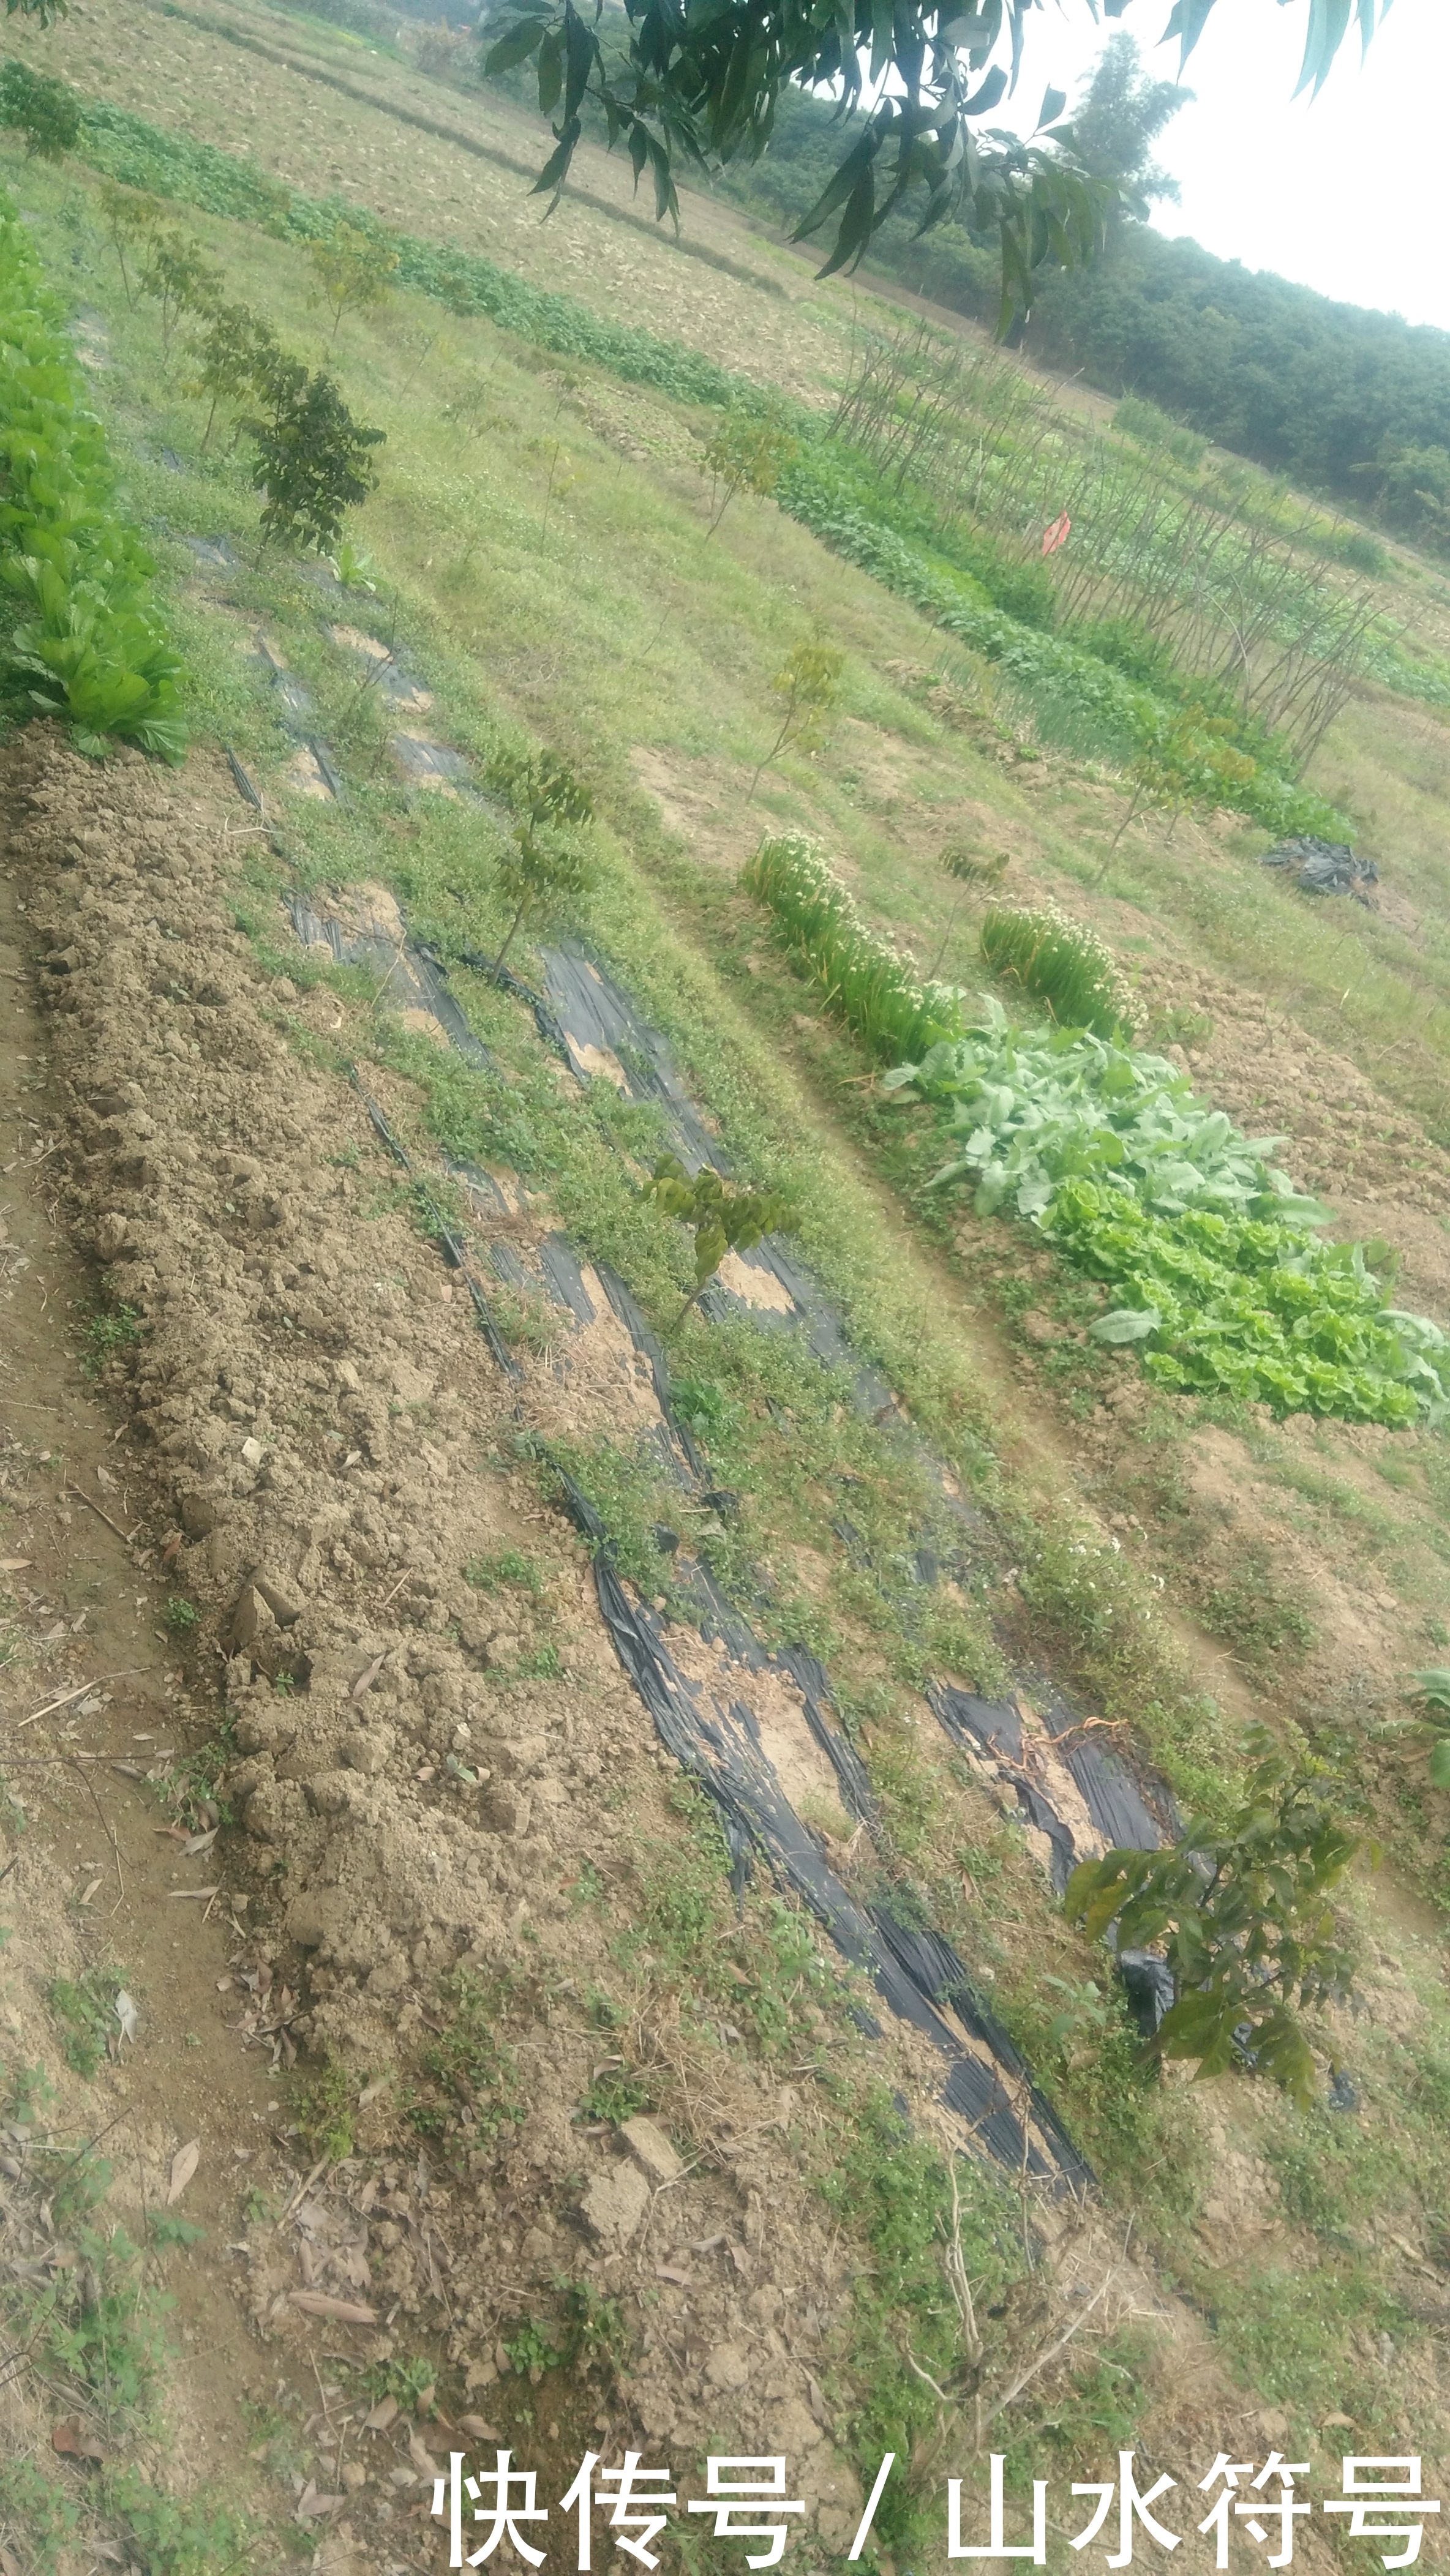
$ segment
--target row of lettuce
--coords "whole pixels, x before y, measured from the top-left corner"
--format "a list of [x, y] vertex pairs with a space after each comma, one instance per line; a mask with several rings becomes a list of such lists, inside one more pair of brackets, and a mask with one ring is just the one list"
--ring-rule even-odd
[[[1070, 700], [1123, 746], [1127, 759], [1184, 734], [1185, 709], [1069, 636], [1050, 631], [1056, 600], [1049, 580], [980, 530], [935, 535], [907, 495], [889, 488], [869, 464], [826, 434], [818, 415], [769, 394], [705, 356], [639, 327], [607, 319], [567, 294], [539, 289], [477, 254], [384, 227], [368, 210], [336, 197], [316, 198], [281, 181], [244, 158], [155, 126], [108, 103], [90, 101], [82, 109], [78, 150], [92, 165], [123, 185], [221, 216], [255, 222], [278, 237], [310, 244], [328, 239], [340, 223], [376, 236], [399, 284], [434, 297], [459, 314], [477, 314], [558, 357], [587, 361], [688, 405], [772, 415], [789, 433], [794, 452], [774, 484], [777, 505], [1019, 686]], [[1283, 751], [1256, 736], [1230, 761], [1222, 757], [1222, 722], [1201, 727], [1206, 800], [1228, 806], [1278, 836], [1303, 833], [1343, 839], [1350, 827], [1334, 807], [1296, 782]]]
[[983, 928], [984, 962], [1048, 1010], [1045, 1022], [1016, 1026], [995, 998], [917, 981], [898, 947], [865, 924], [848, 890], [813, 844], [798, 835], [768, 835], [745, 870], [746, 888], [770, 908], [794, 965], [887, 1069], [879, 1089], [894, 1104], [931, 1107], [948, 1156], [926, 1188], [969, 1191], [979, 1216], [1013, 1215], [1051, 1243], [1071, 1269], [1105, 1286], [1114, 1301], [1089, 1329], [1099, 1344], [1139, 1347], [1148, 1378], [1167, 1391], [1265, 1404], [1279, 1418], [1298, 1412], [1399, 1428], [1450, 1420], [1450, 1343], [1434, 1323], [1395, 1307], [1361, 1246], [1325, 1242], [1326, 1209], [1300, 1194], [1271, 1158], [1283, 1139], [1247, 1137], [1197, 1098], [1186, 1075], [1125, 1037], [1126, 999], [1103, 945], [1052, 907], [989, 910]]
[[60, 307], [48, 289], [34, 247], [10, 200], [0, 193], [0, 703], [14, 717], [47, 714], [66, 720], [80, 749], [99, 752], [110, 734], [175, 760], [185, 747], [177, 693], [181, 664], [153, 600], [154, 565], [117, 501], [115, 475], [102, 427], [88, 407]]

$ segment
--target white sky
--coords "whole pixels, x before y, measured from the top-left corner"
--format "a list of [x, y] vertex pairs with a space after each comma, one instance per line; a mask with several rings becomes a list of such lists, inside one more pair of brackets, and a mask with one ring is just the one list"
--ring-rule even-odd
[[[1283, 275], [1346, 302], [1379, 307], [1450, 330], [1450, 258], [1447, 254], [1445, 100], [1450, 91], [1450, 0], [1396, 0], [1362, 64], [1357, 32], [1352, 32], [1318, 100], [1293, 98], [1302, 56], [1309, 0], [1218, 0], [1184, 78], [1197, 95], [1161, 136], [1155, 156], [1181, 182], [1181, 204], [1159, 208], [1154, 220], [1165, 234], [1186, 234], [1220, 256]], [[1068, 89], [1071, 104], [1114, 24], [1133, 32], [1150, 73], [1176, 78], [1179, 48], [1160, 44], [1172, 0], [1131, 0], [1121, 20], [1094, 27], [1085, 0], [1051, 0], [1030, 25], [1019, 92], [989, 122], [1030, 128], [1049, 82]]]

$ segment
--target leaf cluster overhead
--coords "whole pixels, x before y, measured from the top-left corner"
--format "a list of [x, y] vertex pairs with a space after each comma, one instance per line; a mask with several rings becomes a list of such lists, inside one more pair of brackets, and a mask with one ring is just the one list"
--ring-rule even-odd
[[[835, 229], [822, 274], [854, 266], [884, 223], [904, 205], [917, 212], [919, 232], [952, 218], [1000, 247], [1003, 323], [1032, 305], [1035, 276], [1047, 266], [1080, 266], [1100, 247], [1120, 190], [1079, 159], [1062, 89], [1047, 88], [1035, 133], [1028, 142], [983, 123], [1018, 84], [1029, 22], [1046, 0], [947, 0], [947, 5], [877, 0], [625, 0], [626, 40], [618, 47], [598, 5], [591, 14], [568, 0], [508, 0], [485, 21], [485, 70], [494, 77], [533, 62], [541, 111], [552, 119], [555, 143], [535, 187], [557, 195], [566, 182], [587, 112], [602, 118], [610, 145], [624, 144], [638, 181], [649, 173], [658, 217], [678, 219], [677, 170], [711, 172], [767, 151], [781, 94], [790, 84], [829, 94], [845, 117], [869, 101], [865, 117], [827, 185], [797, 227], [797, 239]], [[1302, 86], [1319, 87], [1354, 15], [1366, 42], [1388, 0], [1310, 0]], [[1177, 0], [1168, 28], [1186, 62], [1211, 13], [1215, 0]], [[1102, 0], [1101, 15], [1117, 19], [1127, 0]], [[1083, 0], [1095, 20], [1100, 0]]]

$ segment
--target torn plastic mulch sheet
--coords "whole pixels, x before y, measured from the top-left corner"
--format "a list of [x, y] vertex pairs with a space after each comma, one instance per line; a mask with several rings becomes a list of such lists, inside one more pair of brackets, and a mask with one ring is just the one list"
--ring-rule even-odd
[[[597, 963], [577, 948], [562, 945], [543, 949], [547, 1004], [562, 1033], [567, 1058], [578, 1079], [606, 1078], [631, 1101], [654, 1104], [662, 1114], [668, 1146], [692, 1174], [707, 1164], [725, 1175], [730, 1162], [684, 1086], [667, 1042], [638, 1014], [628, 995]], [[856, 1409], [872, 1421], [899, 1419], [899, 1409], [887, 1379], [854, 1352], [838, 1317], [809, 1274], [774, 1236], [749, 1251], [729, 1256], [725, 1273], [697, 1301], [706, 1319], [717, 1322], [744, 1314], [764, 1329], [802, 1331], [821, 1363], [849, 1375]]]
[[304, 947], [325, 947], [337, 963], [363, 966], [382, 977], [391, 1007], [405, 1014], [411, 1008], [425, 1012], [439, 1024], [463, 1058], [478, 1069], [487, 1069], [491, 1062], [488, 1051], [472, 1031], [458, 1003], [431, 962], [407, 939], [400, 943], [378, 926], [345, 927], [335, 916], [317, 914], [305, 896], [293, 892], [284, 899], [295, 931]]
[[329, 625], [326, 630], [331, 641], [351, 657], [366, 664], [365, 686], [372, 687], [396, 711], [425, 713], [434, 705], [433, 694], [406, 666], [394, 648], [362, 630], [348, 625]]
[[1149, 1952], [1131, 1949], [1117, 1952], [1116, 1965], [1136, 2026], [1144, 2040], [1154, 2039], [1166, 2015], [1175, 2002], [1175, 1983], [1173, 1973], [1166, 1960]]
[[752, 1672], [772, 1670], [786, 1676], [800, 1692], [810, 1734], [831, 1764], [847, 1814], [874, 1830], [881, 1815], [865, 1766], [855, 1748], [828, 1716], [833, 1694], [825, 1667], [801, 1644], [768, 1650], [702, 1563], [676, 1554], [672, 1571], [673, 1585], [707, 1644], [719, 1637], [732, 1658]]
[[186, 534], [182, 540], [199, 565], [207, 571], [226, 571], [234, 569], [239, 565], [241, 558], [225, 537], [205, 538]]
[[263, 811], [263, 801], [249, 773], [229, 744], [226, 748], [226, 756], [234, 783], [243, 799], [260, 815]]
[[807, 1906], [849, 1963], [867, 1975], [894, 2015], [928, 2037], [947, 2065], [942, 2098], [978, 2145], [1005, 2167], [1060, 2192], [1088, 2189], [1095, 2178], [1036, 2087], [1008, 2034], [972, 1992], [964, 1966], [936, 1935], [909, 1931], [883, 1910], [868, 1914], [852, 1898], [791, 1806], [761, 1741], [760, 1726], [746, 1698], [710, 1692], [683, 1672], [669, 1649], [656, 1614], [630, 1595], [613, 1560], [598, 1515], [571, 1477], [554, 1468], [576, 1525], [595, 1543], [594, 1570], [600, 1610], [622, 1666], [645, 1702], [664, 1746], [709, 1795], [722, 1821], [738, 1886], [743, 1886], [753, 1849], [763, 1853], [777, 1878]]
[[[482, 976], [530, 1008], [542, 1041], [565, 1062], [570, 1061], [565, 1032], [546, 999], [505, 966], [471, 948], [463, 947], [452, 951], [453, 961]], [[441, 978], [447, 976], [450, 961], [429, 943], [418, 941], [418, 951], [434, 968]]]
[[522, 1374], [495, 1322], [481, 1286], [471, 1266], [466, 1245], [448, 1223], [426, 1183], [416, 1172], [407, 1150], [394, 1133], [383, 1111], [367, 1092], [354, 1065], [349, 1073], [377, 1136], [421, 1194], [447, 1264], [461, 1275], [480, 1327], [496, 1365], [504, 1376], [517, 1383]]
[[456, 797], [464, 789], [470, 774], [467, 759], [450, 746], [411, 731], [400, 731], [389, 738], [389, 747], [406, 780], [421, 788], [446, 791]]
[[[1038, 1682], [1034, 1702], [987, 1700], [949, 1684], [934, 1682], [927, 1685], [928, 1703], [949, 1737], [976, 1758], [985, 1758], [1009, 1782], [1028, 1821], [1048, 1837], [1051, 1847], [1050, 1876], [1059, 1896], [1078, 1861], [1098, 1855], [1092, 1847], [1082, 1849], [1063, 1809], [1080, 1802], [1098, 1849], [1156, 1850], [1177, 1827], [1177, 1818], [1165, 1791], [1156, 1789], [1166, 1808], [1162, 1819], [1151, 1811], [1137, 1782], [1121, 1757], [1081, 1732], [1081, 1722], [1058, 1693]], [[1028, 1710], [1041, 1724], [1030, 1726]]]

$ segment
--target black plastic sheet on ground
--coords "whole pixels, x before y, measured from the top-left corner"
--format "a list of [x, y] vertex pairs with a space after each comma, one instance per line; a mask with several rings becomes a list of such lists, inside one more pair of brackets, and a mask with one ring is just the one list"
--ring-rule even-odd
[[[576, 948], [564, 945], [543, 950], [547, 1006], [560, 1030], [569, 1064], [579, 1079], [607, 1078], [632, 1102], [653, 1105], [661, 1113], [665, 1142], [692, 1175], [706, 1165], [728, 1175], [731, 1163], [683, 1083], [667, 1041], [637, 1012], [631, 998], [598, 963]], [[716, 1322], [746, 1314], [761, 1329], [803, 1333], [819, 1360], [850, 1377], [854, 1405], [866, 1418], [879, 1421], [899, 1417], [895, 1397], [886, 1379], [853, 1350], [838, 1316], [807, 1271], [774, 1236], [734, 1260], [762, 1281], [760, 1295], [740, 1294], [718, 1279], [698, 1301], [703, 1315]]]
[[1348, 894], [1363, 903], [1370, 903], [1369, 889], [1379, 884], [1379, 872], [1374, 862], [1357, 855], [1348, 845], [1334, 844], [1310, 835], [1285, 840], [1263, 856], [1260, 865], [1289, 872], [1300, 889], [1315, 896]]
[[504, 1375], [517, 1383], [522, 1374], [499, 1330], [472, 1266], [466, 1246], [447, 1221], [380, 1107], [368, 1094], [353, 1067], [352, 1078], [378, 1139], [421, 1193], [446, 1262], [461, 1275], [480, 1327], [496, 1365]]
[[[1065, 1769], [1082, 1797], [1092, 1823], [1107, 1846], [1147, 1851], [1158, 1849], [1177, 1824], [1168, 1801], [1168, 1815], [1161, 1820], [1150, 1809], [1138, 1782], [1120, 1756], [1081, 1730], [1081, 1721], [1057, 1692], [1039, 1682], [1033, 1701], [1043, 1721], [1042, 1744]], [[1080, 1858], [1071, 1828], [1054, 1807], [1041, 1779], [1034, 1777], [1029, 1758], [1030, 1745], [1022, 1711], [1014, 1700], [989, 1701], [950, 1684], [929, 1683], [927, 1701], [948, 1735], [966, 1750], [990, 1756], [1006, 1775], [1029, 1822], [1048, 1836], [1051, 1846], [1051, 1879], [1059, 1896]]]
[[753, 1849], [765, 1855], [773, 1871], [821, 1923], [845, 1959], [868, 1977], [893, 2014], [927, 2036], [946, 2063], [943, 2099], [995, 2161], [1055, 2190], [1084, 2190], [1095, 2178], [1035, 2086], [1008, 2035], [973, 1993], [963, 1964], [940, 1937], [908, 1931], [883, 1910], [868, 1914], [849, 1894], [789, 1802], [761, 1743], [758, 1722], [745, 1698], [710, 1695], [674, 1661], [656, 1615], [630, 1595], [611, 1557], [599, 1517], [571, 1479], [560, 1477], [575, 1522], [596, 1542], [595, 1577], [600, 1610], [622, 1666], [635, 1685], [666, 1748], [709, 1795], [722, 1821], [738, 1886], [743, 1884]]
[[436, 1020], [465, 1061], [480, 1070], [492, 1064], [487, 1049], [472, 1031], [456, 999], [429, 957], [410, 942], [398, 943], [377, 929], [347, 929], [335, 916], [317, 914], [305, 896], [293, 892], [285, 899], [295, 932], [304, 946], [325, 946], [337, 963], [357, 966], [378, 973], [388, 1000], [394, 1010], [420, 1009]]

